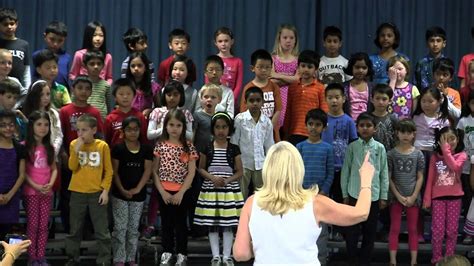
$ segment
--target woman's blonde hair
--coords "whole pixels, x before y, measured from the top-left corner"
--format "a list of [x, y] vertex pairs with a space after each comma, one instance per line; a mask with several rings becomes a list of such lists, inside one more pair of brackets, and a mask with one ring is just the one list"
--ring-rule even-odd
[[291, 53], [293, 56], [297, 57], [299, 53], [298, 33], [296, 27], [290, 24], [281, 24], [278, 29], [275, 39], [274, 45], [272, 53], [274, 55], [282, 55], [282, 51], [280, 43], [280, 40], [281, 34], [284, 29], [289, 30], [293, 32], [295, 36], [295, 45]]
[[471, 265], [471, 264], [467, 258], [463, 256], [455, 254], [444, 258], [440, 261], [439, 261], [437, 265], [440, 266], [467, 266]]
[[257, 205], [264, 210], [269, 212], [273, 215], [281, 215], [287, 213], [290, 209], [297, 210], [302, 209], [307, 202], [317, 193], [318, 189], [314, 187], [308, 190], [303, 189], [302, 185], [305, 171], [303, 161], [299, 152], [293, 145], [286, 141], [282, 141], [270, 147], [263, 166], [262, 180], [263, 178], [263, 187], [256, 192]]

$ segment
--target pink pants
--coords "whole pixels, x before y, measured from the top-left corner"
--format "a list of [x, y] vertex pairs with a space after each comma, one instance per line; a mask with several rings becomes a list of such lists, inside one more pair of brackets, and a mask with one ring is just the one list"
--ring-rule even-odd
[[406, 210], [407, 216], [407, 225], [408, 229], [409, 243], [408, 241], [410, 251], [418, 251], [418, 232], [417, 227], [419, 211], [419, 206], [405, 207], [397, 201], [390, 206], [390, 215], [391, 219], [389, 237], [389, 250], [394, 251], [398, 249], [399, 238], [402, 212], [403, 208], [407, 209]]
[[458, 221], [462, 204], [461, 199], [447, 200], [438, 200], [434, 199], [432, 202], [432, 249], [433, 255], [431, 261], [433, 264], [439, 262], [443, 258], [442, 251], [444, 238], [446, 234], [446, 252], [445, 256], [450, 256], [454, 254], [456, 245], [458, 228]]
[[27, 218], [27, 237], [31, 240], [31, 244], [28, 250], [30, 260], [42, 260], [45, 256], [45, 251], [48, 238], [48, 223], [50, 214], [52, 195], [45, 195], [42, 194], [38, 195], [24, 195], [24, 202], [26, 210]]

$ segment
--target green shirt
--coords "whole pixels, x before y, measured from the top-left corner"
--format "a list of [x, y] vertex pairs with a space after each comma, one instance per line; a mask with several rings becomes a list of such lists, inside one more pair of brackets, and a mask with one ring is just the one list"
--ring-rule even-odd
[[105, 119], [107, 115], [111, 110], [112, 104], [112, 97], [110, 89], [110, 85], [104, 80], [100, 80], [99, 82], [95, 83], [93, 83], [92, 93], [90, 97], [88, 98], [87, 102], [91, 105], [99, 110], [103, 119]]
[[64, 106], [70, 103], [71, 103], [70, 95], [69, 94], [67, 88], [63, 85], [56, 82], [54, 82], [52, 87], [51, 90], [51, 99], [52, 107], [58, 110]]
[[341, 186], [343, 199], [349, 196], [357, 199], [360, 191], [360, 179], [359, 170], [365, 157], [367, 151], [371, 152], [369, 160], [373, 165], [375, 169], [374, 176], [372, 182], [372, 196], [371, 200], [376, 201], [380, 199], [387, 200], [388, 196], [389, 183], [387, 159], [385, 148], [382, 144], [376, 141], [372, 138], [367, 142], [360, 138], [353, 142], [350, 143], [346, 152], [341, 174]]

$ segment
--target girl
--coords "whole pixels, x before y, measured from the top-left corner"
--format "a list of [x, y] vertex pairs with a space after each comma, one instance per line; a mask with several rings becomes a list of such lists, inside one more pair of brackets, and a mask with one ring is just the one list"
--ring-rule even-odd
[[[464, 231], [466, 235], [463, 241], [464, 244], [474, 244], [473, 238], [474, 234], [474, 203], [470, 203], [472, 196], [471, 188], [474, 184], [470, 182], [470, 176], [474, 178], [474, 173], [471, 169], [471, 161], [467, 159], [462, 172], [461, 179], [463, 183], [463, 189], [465, 193], [463, 200], [463, 208], [466, 212], [469, 209], [469, 213], [472, 215], [473, 219], [469, 221], [469, 214], [466, 220]], [[474, 158], [474, 127], [473, 129], [474, 121], [474, 91], [469, 94], [469, 96], [465, 103], [461, 114], [461, 118], [458, 123], [457, 129], [463, 132], [464, 138], [465, 151], [469, 159], [470, 158]], [[469, 203], [473, 207], [469, 207]], [[466, 217], [466, 213], [462, 213], [465, 215]]]
[[394, 96], [392, 100], [392, 106], [393, 112], [400, 119], [411, 117], [411, 115], [416, 108], [417, 102], [417, 98], [420, 93], [416, 86], [408, 81], [409, 80], [410, 68], [409, 63], [407, 59], [401, 56], [394, 56], [388, 60], [389, 86], [394, 90]]
[[344, 83], [344, 91], [346, 100], [344, 104], [344, 111], [356, 121], [360, 113], [366, 112], [371, 98], [372, 84], [368, 82], [372, 79], [373, 72], [370, 60], [367, 54], [362, 52], [351, 55], [347, 68], [343, 70], [346, 74], [354, 77], [349, 81]]
[[229, 142], [228, 138], [232, 133], [234, 129], [232, 118], [226, 112], [218, 112], [212, 116], [211, 127], [214, 140], [209, 144], [204, 153], [200, 153], [199, 167], [198, 172], [204, 179], [195, 212], [194, 223], [198, 225], [209, 227], [209, 237], [213, 258], [210, 265], [221, 265], [221, 259], [219, 251], [219, 231], [222, 231], [223, 237], [223, 257], [224, 265], [233, 265], [233, 261], [231, 257], [231, 250], [233, 242], [233, 230], [238, 224], [241, 209], [244, 203], [238, 180], [243, 173], [240, 151], [239, 147]]
[[274, 65], [271, 76], [280, 87], [280, 93], [282, 104], [282, 108], [279, 121], [279, 127], [283, 126], [288, 98], [288, 85], [298, 81], [299, 77], [296, 72], [297, 68], [297, 59], [299, 51], [298, 44], [298, 36], [296, 28], [292, 25], [286, 24], [282, 24], [278, 29], [272, 53]]
[[91, 21], [86, 27], [84, 31], [82, 49], [77, 51], [76, 52], [73, 59], [69, 75], [69, 79], [73, 80], [79, 75], [87, 75], [87, 71], [83, 62], [83, 58], [85, 54], [88, 50], [97, 50], [102, 52], [105, 56], [104, 66], [100, 73], [100, 78], [107, 81], [108, 84], [111, 85], [113, 81], [112, 72], [112, 58], [111, 54], [107, 52], [106, 45], [106, 31], [105, 27], [101, 22], [97, 21]]
[[458, 131], [450, 127], [444, 127], [436, 132], [436, 136], [435, 152], [430, 160], [428, 175], [423, 201], [423, 208], [427, 209], [432, 208], [432, 257], [431, 262], [434, 264], [438, 263], [443, 257], [442, 252], [444, 235], [446, 235], [446, 251], [445, 256], [449, 256], [454, 254], [456, 245], [458, 228], [458, 223], [461, 207], [461, 200], [463, 193], [461, 180], [460, 178], [463, 165], [467, 158], [464, 148], [463, 142], [459, 140], [459, 135]]
[[123, 120], [121, 128], [124, 135], [124, 142], [114, 146], [112, 150], [112, 163], [114, 171], [111, 202], [114, 224], [114, 229], [112, 235], [113, 260], [115, 265], [124, 265], [124, 263], [135, 266], [135, 260], [139, 233], [138, 228], [143, 207], [146, 196], [146, 191], [145, 186], [150, 177], [153, 157], [153, 152], [152, 147], [147, 144], [140, 143], [139, 139], [141, 124], [139, 119], [133, 115]]
[[375, 45], [380, 49], [378, 54], [374, 54], [370, 56], [374, 72], [374, 78], [373, 82], [377, 84], [380, 83], [388, 83], [389, 79], [387, 71], [387, 65], [388, 61], [391, 57], [399, 55], [405, 58], [409, 61], [408, 57], [405, 55], [396, 51], [399, 45], [400, 39], [400, 33], [396, 25], [385, 22], [378, 26], [376, 33], [376, 37], [374, 40]]
[[144, 53], [140, 52], [134, 52], [130, 54], [128, 64], [126, 75], [127, 78], [134, 81], [136, 86], [136, 92], [135, 96], [133, 100], [132, 106], [139, 111], [143, 112], [143, 114], [147, 119], [152, 110], [153, 106], [160, 106], [159, 98], [160, 86], [155, 82], [151, 80], [151, 75], [152, 73], [149, 67], [150, 61]]
[[196, 75], [190, 71], [194, 71], [193, 65], [193, 61], [185, 56], [177, 55], [171, 63], [170, 68], [169, 76], [174, 80], [180, 82], [183, 86], [185, 98], [184, 101], [184, 107], [192, 113], [193, 113], [196, 108], [196, 104], [198, 103], [198, 94], [196, 90], [188, 85], [192, 83], [191, 78]]
[[16, 142], [14, 139], [15, 125], [15, 113], [9, 110], [0, 110], [0, 161], [2, 166], [0, 173], [0, 239], [5, 239], [5, 235], [10, 232], [12, 224], [18, 223], [19, 219], [19, 208], [20, 194], [17, 193], [25, 178], [25, 160], [24, 147]]
[[[214, 43], [219, 52], [217, 55], [223, 59], [224, 65], [223, 74], [220, 81], [224, 85], [232, 90], [234, 94], [235, 104], [236, 109], [238, 101], [242, 87], [243, 73], [243, 63], [241, 59], [233, 55], [233, 51], [232, 47], [234, 44], [234, 39], [232, 31], [226, 27], [221, 27], [215, 31], [214, 36]], [[207, 79], [206, 82], [207, 85]]]
[[407, 223], [409, 239], [409, 247], [411, 255], [411, 265], [417, 265], [418, 236], [417, 227], [419, 211], [420, 199], [419, 195], [423, 181], [423, 172], [425, 165], [423, 154], [413, 146], [416, 133], [416, 126], [411, 119], [404, 119], [397, 124], [397, 136], [399, 141], [394, 149], [390, 150], [387, 154], [387, 159], [389, 171], [389, 186], [391, 194], [390, 216], [391, 220], [390, 225], [389, 242], [390, 266], [396, 266], [396, 257], [398, 246], [398, 239], [400, 230], [402, 211], [405, 211], [407, 215]]
[[51, 143], [50, 118], [47, 112], [43, 111], [34, 111], [29, 117], [27, 136], [25, 143], [26, 153], [26, 184], [23, 191], [24, 195], [24, 201], [27, 217], [27, 235], [32, 243], [28, 250], [30, 265], [48, 265], [45, 258], [45, 251], [48, 238], [48, 227], [49, 215], [53, 193], [52, 188], [55, 182], [57, 175], [57, 169], [55, 161], [55, 154], [54, 149]]
[[464, 86], [459, 90], [462, 105], [463, 105], [467, 104], [470, 92], [474, 91], [474, 59], [470, 61], [468, 67], [468, 74], [470, 82]]
[[185, 134], [186, 128], [186, 118], [183, 112], [177, 109], [172, 109], [166, 115], [164, 122], [164, 130], [159, 142], [156, 144], [154, 152], [155, 156], [153, 163], [153, 173], [154, 183], [159, 193], [158, 201], [160, 206], [162, 226], [162, 237], [163, 253], [161, 257], [161, 265], [168, 265], [172, 257], [172, 253], [174, 249], [174, 236], [176, 233], [177, 258], [176, 265], [186, 265], [187, 255], [187, 233], [188, 231], [186, 218], [190, 195], [187, 191], [191, 186], [195, 172], [195, 165], [198, 155], [192, 143], [186, 140]]

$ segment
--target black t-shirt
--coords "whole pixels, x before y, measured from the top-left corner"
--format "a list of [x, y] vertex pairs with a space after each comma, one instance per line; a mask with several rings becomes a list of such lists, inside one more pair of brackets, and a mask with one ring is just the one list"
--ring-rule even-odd
[[28, 42], [19, 38], [15, 40], [10, 40], [0, 39], [0, 47], [9, 50], [12, 54], [12, 69], [9, 76], [17, 78], [19, 80], [23, 87], [25, 87], [26, 83], [24, 79], [24, 73], [27, 66], [29, 66], [29, 59], [30, 55]]
[[[124, 143], [116, 144], [112, 149], [112, 158], [119, 161], [118, 175], [119, 175], [122, 186], [127, 190], [131, 189], [137, 186], [143, 175], [145, 164], [145, 160], [153, 161], [153, 148], [147, 144], [140, 144], [140, 150], [136, 153], [130, 152]], [[130, 199], [125, 198], [119, 191], [114, 182], [112, 188], [112, 195], [120, 199], [128, 201], [144, 201], [146, 197], [146, 189], [145, 187], [137, 194]]]

